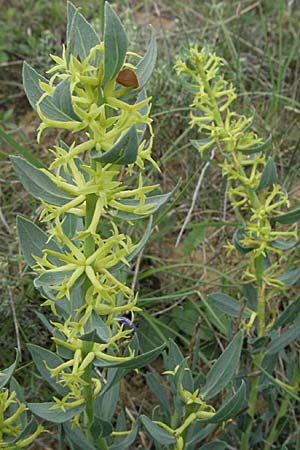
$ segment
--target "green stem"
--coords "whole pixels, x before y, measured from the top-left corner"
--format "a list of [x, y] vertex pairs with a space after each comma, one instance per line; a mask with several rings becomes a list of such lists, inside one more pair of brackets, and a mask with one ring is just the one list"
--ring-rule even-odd
[[[88, 439], [93, 442], [93, 439], [89, 430], [90, 427], [94, 419], [94, 405], [92, 383], [92, 363], [87, 366], [87, 367], [83, 376], [83, 380], [87, 383], [84, 387], [84, 396], [86, 405], [85, 412], [85, 416], [87, 428], [88, 428], [87, 433]], [[97, 197], [94, 194], [89, 194], [86, 199], [86, 206], [85, 227], [87, 230], [93, 218]], [[88, 235], [85, 239], [84, 244], [84, 254], [86, 258], [90, 256], [94, 253], [95, 249], [95, 243], [94, 239], [92, 235]], [[82, 350], [83, 350], [83, 358], [92, 350], [93, 346], [93, 342], [84, 342]], [[83, 295], [85, 296], [86, 292], [90, 285], [90, 280], [86, 276], [83, 286]]]
[[[264, 283], [262, 278], [263, 274], [263, 256], [258, 256], [255, 261], [256, 265], [256, 277], [259, 285], [258, 292], [257, 320], [257, 336], [260, 337], [264, 336], [265, 332], [265, 305], [266, 301], [265, 296], [265, 288]], [[245, 433], [243, 434], [241, 442], [240, 450], [249, 450], [249, 439], [253, 427], [257, 401], [260, 375], [259, 373], [257, 376], [253, 377], [250, 388], [249, 399], [249, 408], [248, 413], [250, 417], [250, 421], [247, 429]], [[253, 360], [253, 367], [260, 366], [264, 355], [262, 351], [254, 355]]]
[[[83, 376], [83, 380], [87, 383], [84, 387], [84, 396], [86, 404], [85, 412], [86, 414], [87, 424], [90, 425], [92, 424], [94, 417], [94, 404], [93, 399], [92, 380], [91, 382], [92, 374], [92, 363], [87, 366], [87, 367]], [[84, 357], [91, 351], [93, 347], [93, 343], [91, 342], [84, 342], [83, 347], [83, 357]]]
[[102, 450], [107, 450], [108, 448], [106, 441], [104, 438], [100, 438], [97, 443], [97, 449]]
[[[97, 198], [95, 194], [89, 194], [86, 198], [86, 209], [85, 226], [86, 230], [88, 228], [92, 221], [95, 209]], [[95, 244], [94, 239], [92, 235], [88, 235], [85, 240], [84, 245], [84, 255], [87, 257], [91, 256], [94, 253], [95, 249]]]

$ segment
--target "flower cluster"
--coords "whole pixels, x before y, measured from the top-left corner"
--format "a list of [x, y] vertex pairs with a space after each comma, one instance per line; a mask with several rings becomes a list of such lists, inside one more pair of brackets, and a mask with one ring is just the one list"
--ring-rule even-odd
[[40, 434], [43, 430], [42, 425], [37, 425], [33, 427], [30, 433], [22, 433], [22, 422], [21, 417], [27, 408], [25, 404], [21, 402], [17, 399], [17, 394], [14, 390], [10, 392], [7, 388], [2, 388], [0, 391], [0, 449], [19, 450], [23, 448], [27, 448]]

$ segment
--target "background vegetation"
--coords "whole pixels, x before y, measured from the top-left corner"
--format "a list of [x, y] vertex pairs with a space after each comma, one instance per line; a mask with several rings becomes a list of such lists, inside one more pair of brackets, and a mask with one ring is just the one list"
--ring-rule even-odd
[[[211, 163], [206, 172], [189, 222], [180, 242], [176, 245], [177, 238], [190, 208], [199, 176], [205, 164], [191, 144], [190, 139], [196, 136], [196, 131], [189, 128], [188, 106], [192, 97], [186, 87], [175, 74], [174, 65], [181, 48], [189, 43], [205, 45], [224, 58], [226, 76], [238, 88], [238, 109], [255, 115], [255, 125], [262, 136], [273, 135], [273, 147], [270, 151], [275, 159], [282, 183], [289, 192], [293, 204], [299, 204], [300, 196], [299, 172], [300, 62], [299, 57], [300, 35], [300, 4], [293, 0], [239, 1], [166, 0], [156, 1], [121, 0], [112, 2], [127, 30], [133, 47], [140, 51], [145, 48], [149, 35], [149, 22], [156, 28], [158, 36], [158, 63], [148, 90], [153, 97], [152, 113], [155, 135], [154, 155], [164, 174], [160, 176], [150, 168], [147, 175], [150, 182], [159, 183], [163, 192], [170, 192], [180, 179], [181, 184], [171, 202], [156, 215], [154, 231], [143, 253], [138, 259], [130, 274], [132, 283], [139, 292], [140, 304], [144, 309], [137, 320], [141, 343], [146, 350], [171, 336], [183, 347], [195, 371], [200, 371], [194, 361], [199, 351], [202, 359], [201, 370], [206, 371], [214, 357], [225, 347], [228, 337], [225, 320], [212, 310], [206, 300], [208, 292], [219, 290], [235, 295], [243, 262], [227, 258], [224, 245], [234, 232], [235, 218], [226, 200], [226, 187], [216, 164]], [[49, 53], [59, 53], [65, 36], [66, 10], [64, 0], [6, 0], [0, 16], [0, 168], [0, 316], [0, 367], [6, 367], [14, 358], [13, 348], [17, 346], [22, 348], [22, 363], [16, 375], [28, 386], [28, 397], [38, 396], [40, 388], [39, 378], [30, 362], [25, 345], [29, 341], [41, 345], [49, 339], [36, 313], [42, 300], [32, 285], [31, 276], [20, 253], [15, 228], [16, 214], [21, 213], [32, 220], [39, 215], [36, 202], [24, 191], [11, 166], [8, 156], [16, 152], [18, 144], [45, 164], [51, 159], [47, 143], [62, 136], [48, 132], [39, 147], [35, 139], [38, 120], [28, 103], [21, 84], [22, 63], [24, 58], [42, 73], [49, 64]], [[127, 379], [122, 400], [131, 411], [138, 410], [145, 395], [145, 378], [142, 372]], [[299, 412], [292, 406], [284, 419], [280, 442], [300, 449]], [[83, 14], [100, 30], [98, 3], [85, 0], [75, 0], [74, 5], [83, 7]], [[143, 406], [148, 411], [152, 408], [150, 392]], [[260, 406], [261, 415], [268, 412], [268, 407], [262, 399]], [[150, 370], [160, 371], [159, 361]], [[283, 369], [276, 376], [284, 381]], [[147, 448], [141, 435], [141, 448]]]

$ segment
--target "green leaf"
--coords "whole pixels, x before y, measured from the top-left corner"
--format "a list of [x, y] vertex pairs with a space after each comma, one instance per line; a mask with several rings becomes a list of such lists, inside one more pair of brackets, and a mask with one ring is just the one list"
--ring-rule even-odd
[[277, 240], [274, 241], [270, 243], [271, 246], [278, 249], [285, 251], [289, 250], [295, 247], [299, 244], [299, 241], [295, 242], [289, 242], [291, 241], [277, 239]]
[[182, 353], [177, 345], [173, 340], [174, 339], [169, 339], [169, 348], [168, 353], [164, 352], [164, 365], [168, 371], [172, 371], [176, 370], [175, 376], [171, 375], [169, 377], [169, 381], [174, 393], [179, 392], [180, 386], [189, 391], [192, 392], [194, 391], [194, 385], [192, 375], [187, 363], [187, 358], [184, 358]]
[[146, 380], [149, 387], [152, 393], [155, 395], [159, 402], [162, 412], [166, 412], [169, 415], [171, 415], [171, 409], [170, 402], [168, 397], [168, 393], [163, 384], [158, 378], [158, 377], [151, 373], [146, 374]]
[[287, 306], [284, 310], [278, 317], [275, 322], [274, 327], [275, 329], [281, 327], [285, 326], [288, 323], [293, 322], [295, 318], [299, 315], [300, 311], [300, 297], [298, 297], [298, 298]]
[[96, 151], [92, 151], [91, 155], [94, 160], [99, 161], [103, 163], [124, 164], [130, 164], [135, 162], [137, 157], [138, 147], [139, 143], [135, 125], [133, 126], [112, 146], [112, 148], [104, 153], [100, 154]]
[[93, 436], [94, 441], [96, 442], [99, 438], [104, 437], [105, 437], [111, 434], [113, 429], [111, 423], [107, 421], [103, 420], [96, 416], [90, 428], [90, 430]]
[[73, 197], [58, 188], [54, 182], [49, 178], [45, 172], [37, 168], [21, 157], [12, 155], [11, 160], [17, 175], [19, 179], [28, 193], [38, 200], [42, 200], [49, 203], [57, 206], [61, 206], [69, 202]]
[[39, 346], [32, 344], [26, 344], [31, 354], [33, 361], [42, 377], [59, 395], [63, 396], [68, 393], [68, 389], [64, 387], [60, 384], [56, 383], [55, 378], [52, 378], [50, 373], [46, 366], [46, 365], [50, 368], [54, 368], [58, 366], [64, 362], [59, 356], [54, 353]]
[[133, 427], [132, 431], [127, 436], [122, 438], [122, 441], [112, 445], [109, 448], [109, 450], [128, 450], [133, 443], [135, 442], [138, 430], [138, 426], [137, 422], [136, 422]]
[[[154, 214], [162, 205], [168, 201], [173, 194], [174, 190], [171, 193], [151, 196], [146, 198], [145, 205], [152, 204], [151, 214]], [[140, 215], [132, 213], [129, 213], [117, 210], [118, 211], [112, 211], [111, 214], [123, 220], [134, 220], [141, 219], [147, 217], [147, 215]], [[119, 203], [129, 206], [138, 206], [140, 201], [133, 199], [128, 199], [126, 200], [119, 200]]]
[[237, 392], [224, 403], [214, 416], [207, 420], [210, 423], [215, 423], [224, 422], [234, 417], [241, 409], [244, 406], [246, 398], [246, 386], [243, 380], [242, 383]]
[[210, 399], [215, 396], [227, 385], [234, 375], [238, 365], [240, 358], [243, 341], [243, 333], [241, 330], [233, 339], [221, 355], [214, 364], [210, 370], [207, 376], [207, 380], [205, 385], [201, 392], [201, 396], [206, 400]]
[[147, 432], [151, 437], [153, 439], [158, 443], [162, 445], [166, 445], [175, 444], [176, 440], [174, 436], [170, 433], [151, 421], [148, 417], [142, 415], [141, 414], [140, 419], [143, 425]]
[[16, 357], [15, 361], [12, 365], [5, 369], [0, 371], [0, 389], [6, 385], [10, 380], [13, 374], [19, 359], [19, 353], [20, 352], [16, 351]]
[[139, 81], [140, 87], [144, 87], [148, 81], [153, 71], [156, 61], [157, 56], [156, 35], [155, 30], [151, 25], [151, 34], [150, 43], [148, 47], [147, 51], [145, 55], [139, 62], [137, 66], [136, 73]]
[[82, 231], [83, 227], [82, 220], [83, 219], [73, 214], [68, 213], [66, 214], [65, 215], [65, 219], [62, 225], [63, 231], [68, 237], [72, 239], [75, 235], [77, 231]]
[[[15, 391], [16, 392], [16, 396], [19, 402], [26, 403], [26, 402], [23, 389], [13, 376], [11, 379], [9, 388], [11, 392]], [[27, 424], [27, 414], [25, 409], [18, 418], [16, 422], [16, 424], [21, 425], [21, 428], [23, 431]], [[16, 402], [10, 405], [10, 407], [9, 412], [10, 410], [10, 415], [14, 414], [18, 409], [19, 405], [18, 402]]]
[[[24, 428], [21, 432], [15, 439], [12, 443], [13, 444], [14, 444], [21, 440], [25, 439], [30, 436], [36, 431], [38, 427], [38, 423], [35, 418], [32, 418], [32, 419]], [[19, 448], [17, 445], [16, 447], [12, 447], [15, 448]]]
[[48, 270], [47, 272], [43, 273], [34, 280], [34, 284], [36, 288], [47, 287], [56, 285], [60, 285], [64, 280], [65, 278], [69, 277], [72, 270], [68, 271], [54, 271]]
[[52, 335], [53, 332], [55, 327], [50, 324], [50, 323], [44, 314], [40, 313], [39, 311], [35, 311], [36, 316], [38, 317], [41, 322], [45, 327]]
[[257, 364], [255, 364], [260, 371], [270, 380], [272, 384], [281, 389], [290, 396], [297, 401], [300, 402], [300, 397], [299, 397], [290, 389], [284, 384], [281, 382], [280, 382], [269, 373], [261, 366]]
[[89, 318], [84, 327], [86, 333], [78, 338], [85, 341], [96, 342], [102, 344], [106, 344], [109, 342], [111, 335], [110, 330], [105, 323], [96, 313], [92, 312]]
[[53, 409], [49, 409], [58, 405], [54, 402], [46, 402], [44, 403], [28, 403], [28, 406], [32, 413], [50, 422], [55, 423], [63, 423], [68, 421], [76, 415], [81, 413], [85, 409], [85, 404], [78, 406], [70, 408], [66, 407], [65, 411], [59, 408]]
[[50, 120], [62, 122], [68, 122], [81, 121], [74, 111], [72, 104], [71, 96], [70, 79], [65, 79], [58, 84], [55, 88], [52, 96], [47, 95], [39, 102], [39, 106], [43, 114]]
[[267, 162], [262, 173], [261, 178], [259, 184], [257, 188], [257, 191], [262, 190], [269, 186], [271, 186], [277, 182], [277, 171], [275, 163], [272, 157], [269, 157]]
[[205, 426], [204, 427], [202, 422], [198, 423], [196, 423], [191, 425], [188, 430], [187, 450], [198, 450], [198, 446], [196, 449], [195, 445], [200, 442], [207, 438], [207, 437], [213, 433], [217, 426], [214, 424], [209, 424]]
[[278, 280], [282, 282], [288, 287], [292, 286], [293, 285], [299, 280], [300, 276], [300, 269], [299, 267], [295, 267], [286, 271], [281, 275], [276, 278]]
[[[79, 9], [75, 7], [72, 3], [68, 1], [67, 4], [67, 51], [72, 54], [76, 57], [79, 55], [81, 62], [89, 55], [91, 49], [101, 43], [97, 34], [94, 29], [87, 21], [81, 13], [79, 13]], [[100, 59], [100, 52], [95, 62], [95, 65], [99, 63]]]
[[105, 2], [105, 18], [104, 41], [104, 74], [103, 83], [104, 85], [109, 81], [116, 77], [123, 65], [125, 60], [128, 43], [128, 39], [125, 31], [118, 17], [108, 2]]
[[[127, 372], [128, 369], [120, 368], [115, 368], [113, 367], [108, 369], [108, 382], [103, 388], [101, 391], [101, 396], [102, 396], [108, 392], [113, 387], [124, 377]], [[124, 353], [124, 356], [129, 356], [130, 352], [129, 353], [129, 348], [136, 353], [138, 352], [139, 346], [139, 342], [136, 334], [132, 339], [131, 344], [130, 342], [130, 347], [127, 347]]]
[[218, 440], [215, 440], [211, 442], [200, 447], [199, 450], [224, 450], [228, 448], [226, 442]]
[[265, 142], [261, 143], [262, 144], [255, 145], [251, 147], [245, 148], [238, 148], [237, 146], [237, 150], [242, 152], [244, 153], [251, 154], [260, 152], [264, 150], [270, 146], [272, 142], [272, 135], [270, 135]]
[[56, 251], [60, 252], [60, 249], [53, 239], [48, 242], [49, 236], [31, 221], [21, 216], [17, 216], [17, 229], [21, 247], [27, 264], [30, 266], [34, 266], [36, 264], [36, 260], [31, 256], [33, 255], [42, 258], [43, 254], [42, 250], [47, 248]]
[[37, 110], [37, 103], [44, 92], [39, 85], [39, 80], [48, 84], [48, 80], [41, 75], [26, 62], [24, 62], [23, 67], [23, 74], [22, 72], [23, 80], [23, 84], [26, 95], [30, 104], [34, 110]]
[[300, 221], [300, 208], [296, 208], [298, 209], [295, 209], [286, 213], [280, 215], [274, 216], [272, 218], [273, 221], [283, 224], [292, 224], [296, 222]]
[[250, 313], [244, 310], [241, 315], [242, 303], [236, 300], [232, 297], [226, 294], [221, 293], [217, 292], [208, 295], [208, 299], [211, 305], [215, 307], [222, 312], [228, 315], [228, 316], [236, 318], [240, 316], [245, 319], [250, 318]]
[[96, 450], [96, 447], [90, 442], [88, 440], [82, 432], [76, 427], [72, 427], [70, 423], [68, 422], [63, 424], [63, 429], [65, 432], [68, 440], [69, 440], [75, 445], [76, 449], [81, 450]]
[[141, 355], [136, 356], [127, 361], [121, 362], [120, 363], [105, 361], [106, 360], [95, 359], [93, 363], [96, 367], [114, 367], [128, 369], [138, 369], [145, 366], [145, 365], [149, 364], [153, 361], [160, 355], [166, 345], [164, 344], [152, 350]]
[[237, 228], [233, 236], [233, 244], [238, 251], [243, 254], [245, 254], [251, 252], [253, 249], [253, 247], [246, 246], [246, 245], [242, 243], [246, 236], [245, 231], [243, 227], [238, 227], [240, 228]]
[[172, 322], [179, 331], [187, 335], [191, 338], [195, 330], [195, 326], [198, 320], [198, 313], [193, 303], [189, 302], [185, 302], [180, 306], [174, 307], [171, 311], [169, 317], [173, 319]]
[[[103, 389], [100, 394], [100, 395], [95, 398], [94, 402], [95, 410], [95, 414], [105, 420], [111, 421], [115, 412], [120, 396], [120, 391], [118, 382], [115, 382], [103, 395]], [[109, 386], [115, 375], [117, 369], [109, 368], [107, 372], [106, 378], [107, 382], [106, 386]]]
[[284, 348], [300, 337], [300, 319], [298, 318], [293, 325], [288, 328], [288, 330], [284, 331], [280, 336], [276, 335], [272, 340], [268, 346], [266, 350], [266, 354], [273, 354], [278, 353]]

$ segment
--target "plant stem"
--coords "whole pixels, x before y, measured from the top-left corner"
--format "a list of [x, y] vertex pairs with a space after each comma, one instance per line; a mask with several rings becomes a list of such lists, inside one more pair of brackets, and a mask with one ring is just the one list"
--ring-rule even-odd
[[[265, 332], [265, 288], [264, 283], [262, 279], [263, 271], [263, 256], [256, 257], [256, 275], [259, 286], [258, 291], [257, 319], [257, 336], [260, 337], [264, 336]], [[250, 388], [249, 401], [249, 408], [248, 413], [250, 416], [250, 422], [245, 433], [243, 434], [241, 442], [240, 450], [249, 450], [249, 439], [253, 426], [257, 400], [258, 394], [258, 390], [260, 374], [252, 379]], [[261, 351], [253, 356], [253, 366], [260, 366], [264, 355], [262, 351]]]
[[[83, 376], [83, 380], [87, 383], [84, 387], [83, 391], [86, 404], [85, 412], [86, 424], [88, 429], [87, 434], [89, 440], [94, 441], [90, 433], [89, 429], [94, 419], [94, 405], [92, 385], [92, 362], [87, 367]], [[97, 200], [94, 194], [87, 195], [86, 203], [85, 229], [88, 228], [93, 218], [95, 208], [96, 200]], [[89, 257], [94, 253], [95, 249], [95, 243], [94, 239], [92, 235], [88, 235], [85, 239], [84, 244], [84, 253], [85, 257]], [[83, 358], [92, 350], [93, 346], [93, 342], [84, 342], [82, 350], [83, 350]], [[85, 294], [90, 285], [90, 282], [87, 277], [83, 285], [83, 294], [85, 297]]]
[[[265, 321], [265, 308], [266, 302], [265, 287], [265, 283], [263, 279], [264, 271], [264, 258], [262, 254], [257, 256], [253, 256], [253, 260], [255, 268], [255, 276], [258, 287], [257, 323], [257, 337], [259, 338], [265, 335], [265, 330], [266, 326]], [[250, 205], [253, 210], [259, 210], [261, 205], [256, 192], [249, 184], [249, 179], [245, 172], [243, 166], [240, 162], [234, 146], [228, 149], [231, 156], [233, 166], [240, 177], [240, 181], [243, 186]], [[249, 438], [253, 425], [256, 408], [259, 382], [259, 375], [252, 379], [251, 384], [249, 398], [249, 414], [251, 419], [247, 431], [243, 434], [241, 444], [240, 450], [249, 450]], [[209, 96], [212, 107], [214, 120], [218, 127], [222, 128], [225, 136], [227, 132], [217, 101], [209, 82], [203, 69], [199, 69], [200, 76], [205, 90]], [[262, 351], [254, 355], [253, 361], [255, 365], [260, 365], [263, 358], [263, 353]], [[261, 219], [261, 225], [264, 226], [264, 221]]]

